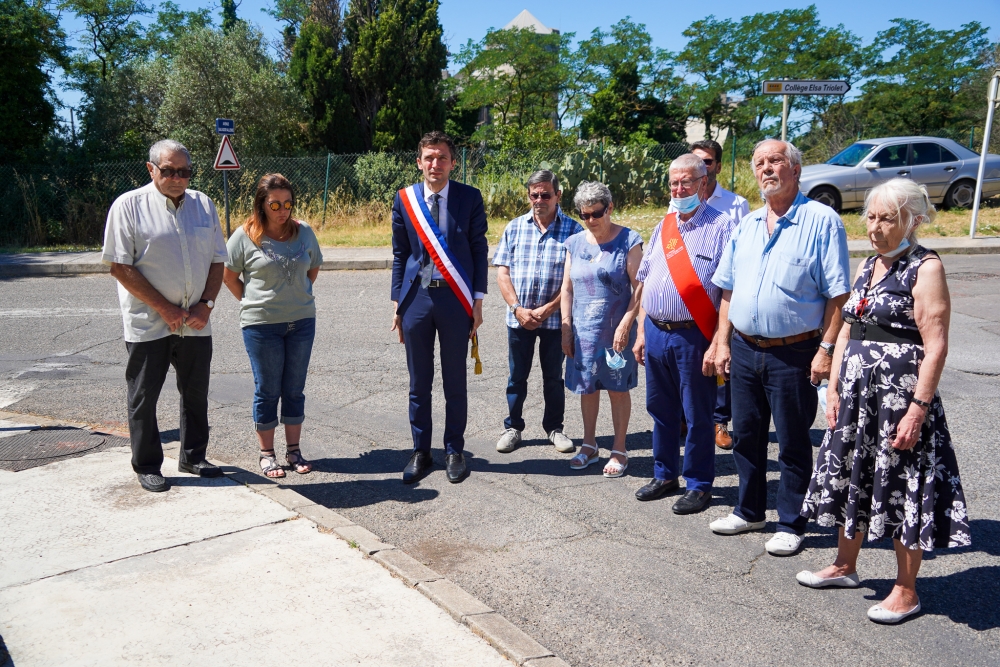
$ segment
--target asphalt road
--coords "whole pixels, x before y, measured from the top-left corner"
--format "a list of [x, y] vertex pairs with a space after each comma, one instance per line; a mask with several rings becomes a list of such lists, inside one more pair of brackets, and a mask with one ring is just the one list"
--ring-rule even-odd
[[[900, 627], [875, 626], [864, 612], [891, 589], [896, 565], [888, 541], [865, 548], [860, 565], [863, 585], [858, 590], [816, 591], [800, 587], [793, 578], [798, 569], [822, 567], [834, 557], [833, 532], [812, 527], [801, 554], [788, 558], [769, 557], [762, 546], [773, 530], [732, 537], [713, 536], [706, 525], [731, 511], [738, 484], [731, 454], [718, 452], [716, 498], [706, 513], [680, 518], [670, 512], [671, 499], [641, 504], [632, 495], [651, 475], [650, 420], [644, 409], [644, 383], [634, 393], [628, 446], [633, 455], [626, 478], [604, 480], [597, 465], [578, 473], [542, 438], [540, 372], [531, 376], [525, 446], [506, 456], [494, 451], [505, 414], [506, 344], [502, 302], [495, 287], [487, 297], [481, 343], [485, 374], [470, 377], [470, 421], [467, 433], [472, 474], [463, 484], [451, 485], [444, 479], [440, 429], [435, 433], [436, 470], [418, 486], [402, 486], [398, 475], [409, 454], [406, 357], [389, 329], [389, 272], [323, 272], [316, 286], [319, 324], [307, 388], [307, 420], [301, 447], [318, 469], [312, 474], [287, 478], [300, 492], [350, 517], [459, 583], [573, 665], [1000, 665], [1000, 465], [996, 451], [1000, 381], [1000, 256], [945, 256], [954, 305], [949, 361], [940, 388], [956, 446], [971, 519], [973, 547], [927, 555], [918, 585], [925, 613]], [[103, 276], [0, 280], [0, 409], [120, 427], [125, 422], [124, 347], [113, 279]], [[224, 293], [214, 316], [215, 348], [211, 397], [212, 457], [253, 469], [256, 465], [250, 410], [253, 381], [239, 331], [236, 301]], [[164, 440], [177, 438], [177, 397], [169, 378], [159, 406]], [[578, 439], [582, 429], [577, 398], [567, 396], [567, 433]], [[598, 428], [605, 457], [611, 440], [610, 409], [605, 398]], [[439, 382], [435, 394], [435, 424], [444, 423]], [[772, 497], [777, 484], [774, 444], [769, 482]], [[290, 588], [307, 589], [308, 582], [288, 581]]]

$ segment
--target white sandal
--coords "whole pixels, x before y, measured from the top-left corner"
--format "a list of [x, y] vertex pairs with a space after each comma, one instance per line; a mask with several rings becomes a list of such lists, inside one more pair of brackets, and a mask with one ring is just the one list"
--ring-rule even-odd
[[[622, 451], [612, 450], [608, 463], [605, 467], [603, 475], [607, 478], [617, 478], [623, 476], [628, 467], [628, 460], [629, 458], [627, 452]], [[625, 457], [626, 461], [624, 465], [620, 463], [613, 458], [615, 454]], [[610, 467], [611, 472], [607, 472]]]
[[[595, 445], [583, 443], [578, 454], [571, 459], [570, 466], [571, 470], [582, 470], [594, 463], [600, 461], [599, 448]], [[588, 457], [584, 451], [585, 447], [593, 450], [593, 455]]]

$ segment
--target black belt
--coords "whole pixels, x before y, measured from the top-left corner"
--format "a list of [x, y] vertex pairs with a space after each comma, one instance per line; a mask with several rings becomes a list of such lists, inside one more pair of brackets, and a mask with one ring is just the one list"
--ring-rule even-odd
[[911, 329], [895, 328], [888, 328], [875, 324], [859, 322], [851, 322], [850, 339], [884, 343], [911, 344], [923, 345], [923, 340], [920, 333]]
[[664, 331], [671, 331], [695, 328], [697, 325], [694, 320], [678, 321], [667, 321], [650, 318], [650, 321], [658, 328]]
[[427, 287], [431, 288], [450, 287], [446, 280], [440, 279], [433, 279], [428, 282]]

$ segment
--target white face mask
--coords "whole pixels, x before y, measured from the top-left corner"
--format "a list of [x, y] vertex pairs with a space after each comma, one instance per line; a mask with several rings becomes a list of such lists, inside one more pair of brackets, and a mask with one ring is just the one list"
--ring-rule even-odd
[[888, 252], [882, 253], [882, 257], [892, 258], [896, 257], [904, 252], [911, 245], [908, 238], [904, 237], [896, 249]]
[[671, 199], [674, 206], [680, 213], [687, 214], [696, 210], [700, 203], [699, 195], [697, 193], [686, 197], [676, 198]]
[[626, 363], [626, 359], [619, 353], [613, 350], [613, 348], [606, 348], [606, 361], [609, 368], [613, 370], [619, 370], [625, 367]]

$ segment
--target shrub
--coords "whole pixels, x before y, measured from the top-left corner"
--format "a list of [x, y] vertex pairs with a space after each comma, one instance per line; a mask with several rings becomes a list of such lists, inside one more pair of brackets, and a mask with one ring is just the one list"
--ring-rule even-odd
[[414, 164], [405, 162], [401, 156], [385, 152], [365, 154], [359, 157], [354, 166], [360, 198], [378, 201], [391, 201], [398, 190], [411, 184], [419, 178]]

